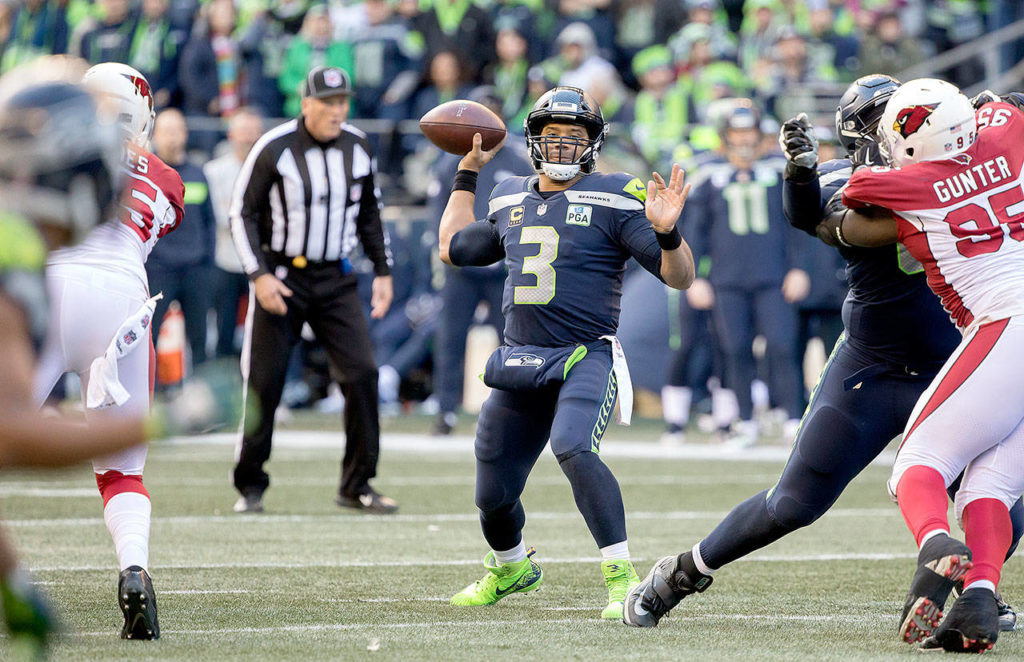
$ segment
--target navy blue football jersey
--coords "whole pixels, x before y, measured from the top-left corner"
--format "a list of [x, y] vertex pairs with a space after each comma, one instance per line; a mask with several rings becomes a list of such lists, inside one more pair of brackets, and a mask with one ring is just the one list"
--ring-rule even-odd
[[[943, 363], [962, 338], [938, 300], [928, 287], [923, 268], [900, 244], [876, 248], [843, 247], [839, 249], [847, 264], [846, 269], [849, 291], [843, 307], [843, 317], [847, 338], [864, 348], [877, 353], [881, 359], [899, 364]], [[848, 159], [837, 159], [820, 165], [818, 171], [820, 190], [817, 213], [820, 219], [828, 201], [847, 181], [852, 173], [852, 165]], [[794, 189], [797, 185], [787, 181], [785, 187], [787, 206], [796, 206]]]
[[751, 170], [739, 170], [724, 160], [710, 164], [697, 171], [684, 211], [683, 232], [697, 262], [706, 255], [711, 257], [709, 279], [714, 286], [747, 289], [755, 289], [770, 285], [781, 285], [786, 273], [795, 262], [792, 236], [782, 210], [782, 172], [785, 162], [781, 158], [769, 157], [756, 162]]
[[[564, 192], [541, 194], [537, 189], [538, 176], [513, 177], [500, 182], [491, 193], [486, 222], [485, 228], [471, 226], [452, 238], [453, 249], [465, 242], [458, 235], [472, 235], [474, 243], [490, 242], [491, 247], [474, 247], [476, 254], [503, 255], [508, 272], [503, 295], [503, 311], [506, 322], [504, 335], [506, 344], [554, 347], [594, 341], [604, 335], [617, 333], [623, 275], [628, 258], [633, 257], [654, 276], [660, 278], [661, 254], [652, 226], [645, 216], [646, 189], [642, 181], [624, 173], [608, 174], [594, 173], [586, 176]], [[452, 253], [453, 262], [465, 267], [471, 264]]]

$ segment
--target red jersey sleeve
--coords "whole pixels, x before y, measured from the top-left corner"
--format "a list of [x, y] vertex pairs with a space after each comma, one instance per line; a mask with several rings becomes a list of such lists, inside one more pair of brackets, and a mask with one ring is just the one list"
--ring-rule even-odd
[[150, 170], [150, 179], [166, 196], [174, 211], [174, 221], [172, 225], [161, 232], [161, 235], [174, 230], [182, 221], [184, 214], [184, 184], [179, 174], [155, 155], [147, 153]]
[[899, 169], [877, 166], [862, 168], [853, 174], [843, 192], [843, 202], [846, 207], [854, 209], [871, 205], [895, 211], [927, 208], [932, 206], [931, 186], [935, 175], [927, 171], [926, 162]]
[[[843, 203], [851, 209], [872, 205], [895, 211], [908, 211], [939, 208], [948, 203], [948, 199], [940, 198], [935, 187], [936, 182], [992, 158], [1003, 157], [1012, 172], [1019, 172], [1024, 164], [1024, 150], [1021, 139], [1024, 135], [1024, 113], [1008, 103], [995, 102], [983, 105], [976, 113], [979, 135], [978, 140], [964, 153], [946, 158], [912, 164], [902, 168], [874, 167], [861, 169], [854, 173], [843, 192]], [[983, 182], [980, 189], [992, 186]], [[1003, 179], [997, 177], [995, 184]]]

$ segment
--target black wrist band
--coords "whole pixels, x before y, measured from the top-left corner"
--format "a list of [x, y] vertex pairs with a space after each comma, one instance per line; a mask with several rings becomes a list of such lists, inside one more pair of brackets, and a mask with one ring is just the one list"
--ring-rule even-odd
[[467, 191], [471, 193], [475, 193], [478, 177], [478, 173], [474, 171], [466, 169], [461, 169], [456, 174], [452, 187], [452, 191]]
[[669, 251], [677, 249], [682, 243], [682, 237], [677, 227], [673, 227], [673, 229], [667, 233], [655, 232], [656, 238], [661, 249]]

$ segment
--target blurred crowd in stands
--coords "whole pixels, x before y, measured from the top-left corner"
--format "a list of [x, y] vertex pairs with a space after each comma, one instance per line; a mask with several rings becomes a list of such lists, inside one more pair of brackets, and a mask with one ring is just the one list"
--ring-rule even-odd
[[[847, 83], [867, 72], [894, 74], [1020, 18], [1022, 3], [998, 0], [240, 0], [0, 0], [0, 73], [42, 54], [70, 53], [93, 63], [119, 60], [141, 70], [151, 82], [159, 112], [153, 150], [184, 176], [188, 207], [182, 228], [160, 243], [148, 263], [152, 291], [162, 290], [183, 309], [192, 363], [238, 352], [247, 290], [227, 229], [227, 207], [233, 180], [247, 151], [266, 128], [299, 112], [301, 84], [311, 66], [330, 65], [345, 68], [355, 81], [350, 120], [369, 134], [375, 144], [395, 263], [396, 301], [391, 315], [375, 325], [383, 401], [421, 400], [443, 382], [438, 432], [450, 431], [461, 395], [465, 333], [474, 315], [456, 315], [451, 307], [480, 307], [476, 320], [501, 325], [493, 293], [502, 279], [483, 269], [450, 293], [456, 276], [433, 257], [437, 218], [447, 196], [454, 165], [416, 131], [415, 119], [442, 101], [472, 97], [492, 104], [516, 136], [535, 98], [555, 84], [586, 88], [599, 102], [612, 129], [600, 162], [601, 170], [625, 170], [645, 177], [652, 170], [665, 172], [677, 161], [693, 172], [723, 148], [715, 111], [723, 100], [748, 97], [761, 112], [763, 156], [772, 153], [778, 121], [809, 111], [827, 142], [836, 100]], [[329, 379], [319, 365], [312, 337], [297, 356], [286, 400], [297, 406], [323, 396]], [[822, 258], [823, 274], [809, 273], [810, 281], [836, 283], [835, 292], [812, 304], [837, 314], [842, 299], [841, 262]], [[981, 61], [968, 60], [943, 74], [961, 87], [979, 81]], [[521, 142], [509, 140], [510, 161], [496, 177], [531, 172]], [[431, 381], [431, 367], [459, 373]]]

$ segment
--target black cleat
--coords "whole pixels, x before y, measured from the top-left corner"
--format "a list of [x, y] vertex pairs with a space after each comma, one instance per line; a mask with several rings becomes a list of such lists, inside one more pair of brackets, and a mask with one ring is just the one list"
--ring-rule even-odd
[[1013, 608], [1003, 599], [1000, 593], [996, 590], [996, 598], [998, 607], [999, 619], [999, 630], [1004, 632], [1016, 630], [1017, 624], [1017, 614]]
[[262, 497], [262, 491], [254, 488], [247, 488], [241, 494], [233, 507], [234, 512], [239, 513], [264, 513], [264, 507]]
[[120, 573], [118, 587], [118, 602], [124, 616], [124, 624], [121, 634], [121, 639], [154, 640], [160, 637], [155, 594], [151, 580], [146, 570], [138, 566], [131, 566]]
[[919, 551], [918, 568], [911, 583], [899, 622], [898, 635], [903, 642], [910, 643], [921, 641], [928, 637], [939, 624], [945, 603], [956, 583], [963, 578], [972, 566], [970, 549], [963, 543], [947, 535], [936, 535], [929, 539]]
[[392, 514], [398, 510], [398, 505], [394, 499], [380, 494], [371, 488], [369, 492], [353, 496], [339, 495], [336, 499], [336, 504], [341, 507], [365, 512], [373, 514]]
[[1000, 627], [998, 602], [993, 592], [983, 588], [968, 589], [958, 598], [937, 628], [921, 645], [921, 650], [944, 650], [948, 652], [981, 653], [990, 650], [998, 638]]
[[458, 417], [456, 413], [452, 411], [441, 411], [438, 415], [431, 429], [431, 436], [448, 436], [452, 435], [458, 421]]
[[[1018, 618], [1014, 608], [1005, 601], [998, 590], [995, 593], [999, 611], [999, 629], [1004, 632], [1015, 631]], [[960, 580], [955, 586], [951, 594], [954, 599], [958, 598], [963, 591], [964, 580]]]
[[712, 577], [700, 573], [693, 563], [691, 553], [687, 552], [676, 556], [666, 556], [657, 562], [642, 582], [629, 590], [624, 601], [623, 622], [628, 626], [653, 628], [657, 626], [659, 621], [686, 596], [696, 592], [703, 592], [713, 581]]

